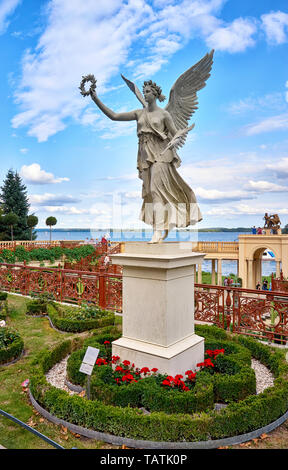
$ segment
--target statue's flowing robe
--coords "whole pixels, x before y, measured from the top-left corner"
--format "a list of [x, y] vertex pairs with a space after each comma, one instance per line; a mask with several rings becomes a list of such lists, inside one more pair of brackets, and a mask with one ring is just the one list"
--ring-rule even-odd
[[169, 142], [169, 138], [163, 129], [163, 123], [159, 119], [150, 117], [145, 108], [138, 119], [137, 132], [139, 140], [137, 163], [137, 168], [139, 173], [139, 177], [143, 181], [142, 190], [143, 203], [140, 215], [140, 219], [157, 230], [170, 230], [174, 227], [180, 228], [184, 228], [194, 224], [202, 220], [202, 215], [196, 201], [195, 193], [192, 190], [179, 174], [176, 169], [180, 166], [181, 160], [174, 149], [169, 149], [164, 152]]

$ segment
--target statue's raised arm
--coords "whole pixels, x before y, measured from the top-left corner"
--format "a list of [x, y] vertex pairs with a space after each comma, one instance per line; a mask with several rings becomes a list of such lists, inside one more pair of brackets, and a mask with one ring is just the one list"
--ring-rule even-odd
[[[132, 111], [130, 112], [116, 113], [105, 105], [99, 98], [96, 92], [96, 80], [93, 74], [88, 75], [83, 77], [80, 86], [80, 93], [84, 96], [91, 96], [91, 98], [101, 111], [109, 118], [114, 121], [126, 121], [137, 120], [137, 110]], [[89, 90], [84, 89], [87, 82], [91, 82], [91, 86], [90, 86]]]

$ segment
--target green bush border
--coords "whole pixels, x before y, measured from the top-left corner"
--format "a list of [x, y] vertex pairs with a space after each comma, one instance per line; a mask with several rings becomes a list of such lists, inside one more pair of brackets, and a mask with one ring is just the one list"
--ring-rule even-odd
[[[8, 347], [4, 349], [0, 349], [0, 366], [5, 366], [6, 364], [11, 362], [19, 358], [23, 352], [24, 344], [24, 343], [18, 332], [12, 331], [16, 335], [15, 339]], [[5, 330], [10, 330], [10, 328], [4, 327]]]
[[[87, 376], [79, 371], [79, 369], [86, 351], [88, 345], [96, 348], [100, 350], [98, 357], [106, 357], [107, 353], [106, 347], [105, 347], [103, 342], [107, 340], [111, 342], [119, 338], [121, 335], [116, 328], [107, 327], [103, 328], [101, 333], [96, 331], [94, 335], [86, 339], [83, 343], [83, 347], [73, 352], [69, 357], [67, 363], [67, 378], [69, 382], [73, 385], [80, 386], [84, 387]], [[98, 369], [94, 368], [93, 373]]]
[[[136, 383], [120, 387], [111, 383], [111, 379], [113, 374], [110, 366], [102, 366], [94, 369], [91, 381], [91, 387], [90, 391], [92, 399], [97, 399], [106, 404], [124, 407], [128, 406], [135, 407], [143, 407], [150, 411], [163, 411], [170, 414], [175, 413], [192, 413], [206, 411], [214, 408], [214, 402], [228, 402], [241, 400], [252, 394], [256, 394], [256, 379], [255, 374], [251, 367], [251, 354], [245, 347], [227, 340], [205, 340], [205, 349], [215, 349], [224, 348], [228, 356], [218, 356], [216, 363], [223, 373], [212, 375], [208, 372], [202, 371], [197, 374], [195, 388], [184, 393], [177, 390], [166, 389], [160, 386], [155, 382], [155, 378], [147, 378]], [[85, 350], [82, 354], [73, 353], [70, 357], [68, 362], [77, 354], [78, 360], [75, 364], [75, 372], [79, 378], [80, 357], [83, 358]], [[74, 383], [70, 369], [71, 382]], [[80, 385], [85, 385], [83, 379]]]
[[74, 320], [66, 318], [61, 317], [58, 313], [57, 309], [56, 304], [48, 304], [48, 314], [51, 321], [54, 327], [61, 331], [78, 333], [89, 330], [103, 327], [111, 325], [114, 325], [115, 318], [115, 314], [113, 312], [107, 311], [107, 316], [101, 317], [99, 319], [83, 320]]
[[[285, 351], [272, 349], [254, 340], [238, 336], [233, 336], [232, 340], [249, 348], [253, 357], [260, 360], [264, 357], [265, 363], [275, 375], [274, 386], [267, 389], [261, 394], [249, 397], [237, 403], [232, 403], [219, 411], [214, 410], [206, 413], [188, 414], [166, 414], [162, 412], [154, 412], [148, 415], [137, 409], [116, 407], [104, 404], [97, 400], [91, 402], [76, 395], [71, 396], [66, 392], [50, 385], [44, 375], [47, 370], [47, 363], [39, 360], [36, 372], [30, 379], [30, 391], [37, 402], [47, 411], [58, 418], [86, 428], [128, 438], [145, 440], [175, 442], [193, 442], [224, 438], [243, 434], [265, 426], [281, 417], [288, 410], [288, 365], [285, 359]], [[69, 353], [72, 349], [72, 340], [66, 342], [66, 347], [64, 353], [61, 344], [52, 351], [47, 351], [46, 358], [51, 367]], [[217, 328], [210, 327], [209, 334], [217, 336]]]

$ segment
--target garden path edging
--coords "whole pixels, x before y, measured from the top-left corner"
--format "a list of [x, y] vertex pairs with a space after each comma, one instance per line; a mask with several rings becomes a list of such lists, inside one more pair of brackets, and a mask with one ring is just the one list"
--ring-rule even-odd
[[114, 445], [125, 446], [133, 448], [156, 449], [214, 449], [220, 447], [240, 444], [261, 436], [261, 434], [273, 431], [275, 429], [288, 419], [288, 411], [275, 421], [263, 427], [251, 432], [240, 435], [222, 439], [193, 442], [189, 442], [185, 441], [181, 442], [156, 441], [140, 440], [115, 436], [110, 434], [91, 430], [68, 422], [58, 418], [49, 413], [48, 411], [41, 407], [35, 399], [29, 388], [29, 397], [32, 405], [43, 417], [57, 425], [63, 425], [73, 432], [81, 435], [85, 437], [106, 442]]

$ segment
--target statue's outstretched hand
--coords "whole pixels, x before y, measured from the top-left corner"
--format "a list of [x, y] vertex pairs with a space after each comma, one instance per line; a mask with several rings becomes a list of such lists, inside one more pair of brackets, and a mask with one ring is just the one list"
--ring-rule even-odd
[[[82, 77], [82, 81], [81, 81], [79, 89], [80, 89], [80, 92], [84, 97], [90, 95], [93, 99], [93, 96], [97, 97], [96, 92], [96, 84], [97, 80], [96, 80], [94, 75], [92, 74], [88, 74], [90, 75], [84, 76]], [[91, 82], [91, 84], [89, 90], [87, 90], [85, 89], [85, 85], [87, 82]]]

